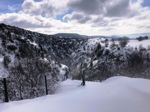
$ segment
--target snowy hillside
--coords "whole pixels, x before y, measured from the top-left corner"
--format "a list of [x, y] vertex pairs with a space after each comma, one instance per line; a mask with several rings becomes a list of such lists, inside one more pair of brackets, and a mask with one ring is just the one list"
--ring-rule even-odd
[[[86, 80], [94, 81], [97, 80], [102, 81], [113, 76], [124, 76], [141, 78], [145, 78], [149, 79], [150, 77], [149, 73], [150, 69], [150, 50], [148, 47], [144, 48], [142, 46], [138, 47], [141, 43], [143, 46], [147, 46], [149, 44], [150, 40], [144, 40], [140, 42], [136, 40], [129, 40], [129, 44], [121, 46], [120, 42], [124, 43], [120, 39], [112, 41], [112, 39], [98, 38], [92, 38], [87, 40], [76, 50], [76, 51], [72, 53], [71, 57], [71, 65], [70, 67], [72, 71], [71, 72], [73, 78], [78, 79], [80, 78], [82, 67], [82, 65], [86, 64], [87, 65], [86, 76]], [[147, 43], [145, 45], [144, 41], [145, 42]]]
[[13, 35], [13, 37], [24, 38], [24, 37], [29, 40], [32, 45], [36, 45], [37, 44], [41, 46], [46, 51], [48, 56], [52, 59], [58, 62], [62, 63], [66, 65], [69, 65], [68, 58], [69, 60], [69, 57], [74, 50], [78, 49], [79, 45], [80, 47], [80, 42], [86, 40], [82, 38], [62, 38], [52, 35], [48, 35], [35, 32], [33, 32], [23, 29], [13, 26], [6, 25], [4, 24], [0, 24], [0, 34], [3, 35], [7, 35], [7, 37], [11, 39]]
[[21, 101], [15, 101], [13, 102], [0, 104], [0, 112], [149, 112], [150, 108], [150, 80], [122, 77], [112, 77], [101, 83], [97, 82], [86, 82], [86, 86], [82, 87], [83, 86], [80, 86], [81, 81], [75, 80], [71, 80], [69, 79], [61, 83], [60, 87], [59, 87], [54, 95], [50, 95], [41, 97], [39, 98]]
[[[9, 74], [7, 78], [8, 90], [9, 101], [21, 100], [39, 97], [45, 95], [46, 92], [45, 87], [45, 76], [47, 76], [48, 94], [54, 93], [57, 84], [68, 77], [70, 77], [77, 80], [81, 78], [81, 74], [84, 66], [86, 70], [85, 73], [85, 79], [88, 81], [102, 81], [106, 80], [111, 77], [116, 76], [125, 76], [135, 78], [141, 78], [150, 79], [150, 47], [143, 48], [142, 46], [138, 47], [134, 47], [142, 43], [145, 45], [149, 45], [149, 40], [144, 40], [140, 42], [135, 40], [130, 40], [130, 42], [126, 45], [129, 40], [130, 39], [126, 37], [114, 39], [102, 38], [79, 38], [57, 37], [52, 35], [48, 35], [42, 34], [3, 24], [0, 24], [0, 68], [1, 76], [6, 73], [2, 71], [5, 71]], [[0, 101], [4, 102], [4, 90], [3, 83], [4, 82], [0, 81]]]
[[139, 41], [137, 40], [129, 40], [131, 41], [127, 44], [133, 47], [139, 47], [139, 45], [141, 45], [146, 48], [149, 46], [150, 46], [150, 39], [148, 40]]
[[36, 35], [38, 35], [38, 34], [14, 27], [5, 25], [4, 24], [0, 24], [0, 102], [4, 102], [5, 97], [4, 90], [3, 82], [3, 78], [6, 78], [7, 82], [7, 86], [8, 92], [9, 101], [21, 100], [26, 99], [34, 98], [45, 95], [45, 76], [47, 77], [48, 93], [50, 94], [54, 92], [55, 88], [56, 85], [64, 79], [64, 75], [66, 72], [68, 68], [58, 62], [53, 60], [48, 56], [46, 50], [48, 50], [38, 43], [34, 41]]

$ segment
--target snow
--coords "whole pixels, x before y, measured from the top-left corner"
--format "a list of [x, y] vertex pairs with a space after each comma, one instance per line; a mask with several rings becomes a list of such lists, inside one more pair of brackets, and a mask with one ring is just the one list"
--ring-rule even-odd
[[0, 56], [0, 78], [5, 77], [7, 76], [7, 72], [4, 68], [3, 63], [3, 58], [4, 57]]
[[[101, 46], [104, 46], [105, 45], [102, 41], [106, 40], [103, 38], [90, 38], [92, 39], [88, 39], [88, 40], [85, 44], [85, 46], [83, 47], [83, 45], [80, 49], [81, 52], [85, 52], [85, 50], [88, 52], [89, 53], [90, 53], [94, 50], [92, 49], [95, 49], [100, 42]], [[73, 56], [76, 54], [72, 54]], [[84, 50], [84, 48], [85, 47], [85, 48]]]
[[9, 54], [11, 61], [11, 63], [14, 62], [15, 57], [14, 53], [13, 55], [11, 54]]
[[4, 103], [0, 104], [0, 112], [149, 112], [150, 108], [150, 80], [144, 79], [129, 78], [125, 77], [117, 76], [119, 77], [112, 77], [101, 83], [99, 82], [86, 82], [86, 86], [80, 86], [81, 82], [82, 81], [72, 80], [74, 81], [70, 80], [69, 79], [61, 83], [60, 87], [57, 89], [55, 94], [53, 95], [49, 95], [34, 99], [25, 100], [21, 101], [17, 101], [6, 103]]
[[[9, 74], [9, 73], [5, 68], [3, 62], [4, 58], [5, 57], [0, 54], [0, 78], [6, 78]], [[14, 58], [15, 56], [11, 54], [9, 55], [11, 59], [11, 63], [8, 64], [11, 65], [14, 60]]]
[[88, 46], [90, 46], [90, 48], [92, 47], [96, 47], [94, 46], [97, 45], [99, 42], [103, 47], [104, 45], [105, 44], [101, 42], [106, 40], [103, 38], [91, 38], [93, 39], [88, 39], [88, 43], [87, 41]]
[[61, 64], [61, 67], [59, 69], [61, 76], [63, 77], [66, 72], [66, 70], [69, 68], [65, 65]]
[[98, 60], [94, 60], [96, 61], [93, 61], [93, 66], [95, 66], [98, 62]]
[[4, 57], [0, 56], [0, 78], [4, 78], [8, 76], [8, 71], [6, 70], [5, 69], [3, 65], [3, 58]]
[[[4, 68], [3, 63], [3, 57], [0, 53], [0, 78], [3, 77]], [[2, 47], [2, 40], [0, 38], [0, 50]]]
[[36, 42], [35, 44], [35, 40], [34, 42], [31, 42], [29, 43], [35, 46], [38, 46]]
[[2, 64], [3, 60], [3, 57], [0, 57], [0, 61]]
[[47, 58], [44, 58], [45, 63], [46, 62], [49, 62]]
[[20, 38], [24, 40], [26, 38], [24, 36], [20, 36], [22, 37]]
[[131, 41], [127, 44], [133, 47], [139, 47], [139, 45], [141, 45], [146, 48], [147, 48], [148, 44], [150, 47], [150, 39], [148, 40], [139, 41], [137, 40], [129, 40]]

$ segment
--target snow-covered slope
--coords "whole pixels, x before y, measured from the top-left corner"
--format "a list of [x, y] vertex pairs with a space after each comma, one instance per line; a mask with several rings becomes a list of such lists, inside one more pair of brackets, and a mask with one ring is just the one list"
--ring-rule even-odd
[[43, 47], [41, 48], [44, 49], [47, 53], [48, 56], [52, 59], [58, 62], [62, 63], [66, 65], [69, 65], [68, 59], [70, 55], [71, 55], [74, 50], [78, 49], [79, 45], [80, 47], [80, 42], [86, 40], [82, 38], [62, 38], [52, 35], [48, 35], [35, 32], [33, 32], [23, 29], [13, 26], [6, 25], [4, 24], [0, 24], [0, 37], [4, 35], [4, 36], [7, 35], [6, 37], [7, 37], [13, 40], [12, 36], [13, 37], [16, 37], [24, 39], [25, 38], [29, 40], [31, 44], [35, 46], [39, 45]]
[[0, 112], [149, 112], [150, 108], [150, 80], [143, 79], [139, 79], [123, 77], [112, 77], [101, 83], [97, 82], [86, 82], [86, 86], [82, 87], [83, 86], [80, 86], [81, 81], [74, 80], [74, 81], [70, 80], [64, 81], [60, 86], [54, 95], [50, 95], [30, 100], [18, 101], [0, 104]]
[[133, 47], [139, 47], [139, 45], [141, 45], [146, 48], [148, 47], [146, 46], [150, 46], [150, 39], [148, 40], [139, 41], [137, 40], [129, 40], [131, 41], [127, 44]]
[[[63, 65], [58, 62], [54, 60], [49, 56], [47, 54], [47, 48], [46, 48], [38, 43], [33, 39], [37, 38], [44, 39], [42, 37], [40, 38], [40, 34], [33, 32], [32, 32], [15, 27], [10, 26], [2, 24], [0, 24], [0, 102], [5, 100], [4, 99], [4, 89], [3, 85], [2, 78], [5, 77], [7, 81], [7, 85], [8, 95], [10, 101], [21, 100], [26, 99], [33, 98], [45, 95], [45, 75], [47, 76], [48, 94], [53, 93], [55, 86], [60, 81], [64, 80], [64, 73], [68, 70], [64, 68]], [[42, 35], [45, 36], [47, 35]]]

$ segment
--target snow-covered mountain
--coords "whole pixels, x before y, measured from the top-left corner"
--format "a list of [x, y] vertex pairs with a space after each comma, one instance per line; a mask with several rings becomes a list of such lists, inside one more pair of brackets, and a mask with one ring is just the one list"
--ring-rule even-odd
[[[12, 26], [1, 24], [0, 25], [0, 68], [2, 75], [8, 75], [7, 79], [9, 83], [9, 90], [14, 90], [9, 92], [9, 96], [12, 96], [10, 100], [18, 100], [32, 98], [36, 97], [41, 96], [45, 93], [44, 85], [45, 83], [43, 78], [46, 75], [48, 79], [49, 93], [52, 93], [55, 89], [56, 84], [64, 79], [64, 74], [69, 73], [68, 76], [74, 79], [80, 79], [83, 67], [86, 69], [85, 76], [86, 80], [95, 81], [102, 81], [113, 76], [125, 76], [132, 77], [145, 78], [150, 79], [150, 74], [149, 76], [150, 68], [150, 47], [144, 47], [140, 45], [135, 47], [128, 43], [128, 38], [121, 38], [117, 40], [110, 39], [101, 37], [95, 38], [77, 38], [63, 37], [51, 35], [47, 35], [33, 32]], [[4, 98], [3, 92], [3, 87], [0, 86], [1, 92], [0, 92], [2, 101]], [[15, 88], [11, 87], [15, 85]], [[149, 41], [148, 39], [144, 41]]]
[[[129, 69], [129, 65], [133, 67], [131, 71], [134, 69], [138, 69], [136, 65], [132, 63], [137, 63], [140, 65], [146, 66], [144, 62], [148, 63], [149, 61], [150, 56], [149, 49], [144, 48], [131, 47], [133, 46], [127, 47], [121, 47], [118, 42], [111, 41], [111, 39], [103, 38], [91, 38], [85, 39], [81, 38], [59, 37], [52, 35], [47, 35], [29, 31], [15, 27], [2, 24], [1, 23], [1, 28], [7, 30], [8, 34], [7, 34], [10, 40], [12, 35], [19, 36], [22, 38], [26, 37], [29, 42], [33, 45], [39, 45], [41, 49], [42, 49], [46, 56], [60, 63], [62, 63], [68, 66], [69, 67], [71, 76], [76, 76], [80, 77], [80, 72], [81, 64], [83, 65], [84, 63], [88, 65], [87, 72], [92, 72], [94, 73], [89, 77], [93, 78], [88, 78], [89, 76], [87, 76], [88, 81], [89, 80], [101, 80], [106, 79], [101, 77], [103, 77], [107, 76], [106, 78], [116, 75], [120, 74], [121, 75], [125, 75], [122, 71], [122, 69], [126, 71], [125, 68]], [[144, 67], [138, 74], [144, 73], [145, 69], [149, 69]], [[135, 76], [135, 73], [128, 73], [132, 76]], [[92, 69], [89, 67], [92, 66]], [[99, 77], [100, 79], [97, 78]]]
[[62, 38], [52, 35], [47, 35], [34, 32], [29, 31], [19, 28], [16, 27], [3, 24], [2, 24], [0, 25], [1, 29], [3, 29], [7, 30], [10, 34], [19, 36], [23, 37], [27, 37], [27, 39], [28, 39], [33, 43], [35, 42], [36, 43], [43, 47], [46, 51], [49, 57], [50, 57], [54, 60], [56, 60], [62, 63], [67, 60], [72, 52], [73, 51], [78, 48], [79, 45], [80, 47], [80, 42], [84, 40], [81, 38], [74, 39], [70, 38]]
[[63, 80], [67, 67], [65, 68], [62, 64], [58, 62], [53, 60], [48, 56], [47, 55], [47, 49], [46, 49], [39, 43], [35, 41], [40, 34], [32, 32], [15, 27], [10, 26], [2, 24], [0, 24], [0, 79], [0, 100], [4, 100], [4, 90], [3, 85], [2, 78], [6, 78], [7, 82], [9, 100], [19, 100], [33, 98], [45, 95], [45, 76], [47, 76], [48, 94], [53, 93], [56, 85], [58, 82]]
[[53, 35], [61, 38], [65, 38], [78, 39], [86, 39], [90, 37], [91, 36], [81, 35], [74, 33], [60, 33]]
[[[80, 48], [71, 55], [72, 59], [72, 62], [70, 68], [72, 69], [71, 73], [74, 79], [80, 79], [83, 65], [86, 65], [86, 80], [99, 80], [101, 81], [113, 76], [122, 75], [120, 76], [139, 77], [146, 78], [150, 78], [150, 76], [148, 72], [150, 69], [150, 51], [149, 47], [146, 47], [146, 48], [141, 45], [137, 46], [136, 47], [131, 45], [129, 41], [129, 45], [131, 46], [123, 46], [121, 45], [122, 41], [115, 41], [111, 42], [111, 41], [104, 38], [92, 38], [94, 39], [90, 39], [86, 40], [82, 46], [80, 46]], [[145, 40], [148, 41], [149, 43], [149, 40]]]

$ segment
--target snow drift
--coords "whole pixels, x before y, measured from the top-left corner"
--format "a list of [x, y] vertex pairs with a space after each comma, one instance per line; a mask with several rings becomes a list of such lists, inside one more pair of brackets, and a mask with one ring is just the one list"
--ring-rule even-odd
[[0, 112], [149, 112], [150, 108], [150, 80], [144, 79], [133, 78], [121, 77], [112, 77], [101, 83], [99, 82], [86, 82], [86, 86], [82, 87], [83, 86], [80, 86], [81, 81], [75, 80], [67, 80], [61, 83], [60, 87], [57, 89], [55, 94], [42, 97], [30, 100], [18, 101], [0, 104]]

